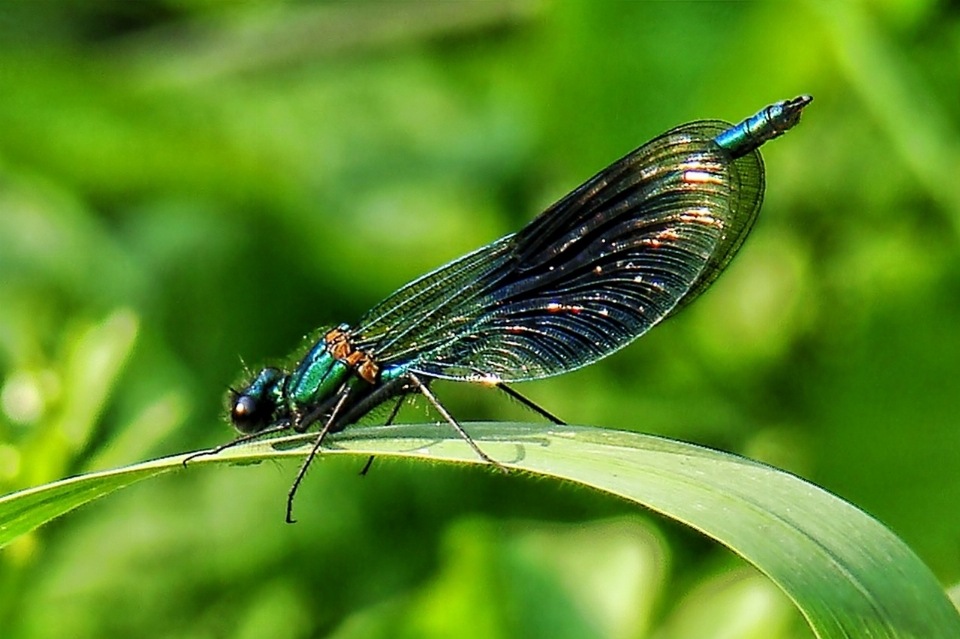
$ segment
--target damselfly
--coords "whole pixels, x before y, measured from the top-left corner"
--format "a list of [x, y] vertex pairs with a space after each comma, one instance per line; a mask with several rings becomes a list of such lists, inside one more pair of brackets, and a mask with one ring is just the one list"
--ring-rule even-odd
[[411, 394], [422, 394], [484, 460], [493, 463], [429, 389], [433, 379], [483, 383], [497, 387], [555, 422], [559, 420], [505, 384], [558, 375], [592, 363], [623, 347], [697, 298], [719, 275], [743, 243], [758, 214], [764, 190], [764, 170], [758, 147], [795, 126], [812, 98], [805, 96], [772, 104], [736, 126], [719, 120], [695, 121], [670, 130], [612, 164], [535, 218], [518, 232], [499, 239], [404, 286], [368, 312], [355, 326], [341, 325], [325, 333], [291, 371], [266, 367], [242, 389], [230, 392], [230, 419], [244, 436], [210, 453], [242, 441], [289, 430], [302, 433], [319, 423], [318, 435], [288, 495], [287, 520], [292, 521], [293, 496], [326, 435], [344, 429], [387, 401], [397, 401], [387, 421], [392, 422], [403, 399]]

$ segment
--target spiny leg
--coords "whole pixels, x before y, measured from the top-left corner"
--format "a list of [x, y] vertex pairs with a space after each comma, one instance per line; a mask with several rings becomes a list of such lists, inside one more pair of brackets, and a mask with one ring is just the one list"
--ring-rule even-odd
[[352, 424], [361, 419], [368, 413], [388, 400], [400, 395], [408, 394], [412, 389], [405, 387], [408, 383], [406, 377], [399, 377], [381, 385], [352, 405], [341, 418], [341, 423]]
[[410, 380], [415, 390], [423, 394], [440, 414], [473, 449], [482, 460], [489, 463], [506, 472], [508, 472], [504, 466], [484, 453], [470, 436], [445, 408], [422, 381], [418, 377], [411, 373], [407, 373], [406, 377]]
[[292, 516], [293, 502], [299, 486], [305, 476], [307, 470], [318, 453], [323, 440], [336, 420], [341, 409], [350, 393], [350, 389], [345, 387], [340, 393], [339, 400], [333, 409], [330, 416], [322, 427], [310, 452], [301, 466], [295, 479], [288, 493], [286, 512], [286, 522], [290, 524], [296, 523]]
[[369, 470], [376, 456], [371, 455], [368, 459], [363, 468], [358, 475], [365, 476]]
[[511, 397], [555, 424], [560, 425], [567, 425], [561, 420], [551, 413], [523, 395], [513, 389], [502, 382], [498, 382], [494, 386]]
[[[401, 395], [398, 399], [386, 421], [385, 420], [384, 426], [390, 426], [396, 417], [405, 399], [405, 396]], [[360, 476], [365, 476], [369, 470], [373, 462], [375, 457], [374, 455], [370, 455], [366, 463], [360, 473]]]
[[213, 448], [196, 452], [185, 458], [181, 463], [185, 467], [191, 461], [199, 457], [216, 455], [228, 449], [243, 443], [256, 440], [270, 435], [288, 430], [291, 427], [286, 423], [258, 432], [245, 435], [238, 437], [231, 441], [217, 446]]
[[325, 401], [317, 405], [313, 410], [294, 422], [292, 425], [293, 430], [299, 433], [303, 433], [307, 431], [312, 424], [322, 417], [325, 412], [333, 410], [333, 407], [341, 403], [343, 399], [338, 395], [334, 395]]
[[392, 425], [393, 421], [397, 416], [402, 405], [407, 396], [402, 395], [398, 397], [398, 400], [391, 412], [387, 420], [385, 421], [384, 426], [388, 426]]

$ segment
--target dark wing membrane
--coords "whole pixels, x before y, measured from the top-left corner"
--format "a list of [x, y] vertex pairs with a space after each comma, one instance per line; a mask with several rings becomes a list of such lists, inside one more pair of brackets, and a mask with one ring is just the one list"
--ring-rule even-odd
[[405, 362], [458, 338], [468, 331], [484, 311], [478, 300], [489, 293], [504, 271], [504, 265], [512, 256], [514, 235], [508, 235], [439, 268], [406, 285], [368, 311], [353, 332], [354, 347], [372, 352], [380, 364], [387, 365]]
[[703, 121], [681, 126], [653, 140], [612, 165], [547, 210], [514, 236], [507, 236], [404, 287], [368, 313], [355, 332], [355, 345], [371, 351], [382, 365], [399, 364], [429, 376], [471, 380], [486, 378], [520, 381], [562, 373], [596, 361], [633, 340], [704, 289], [732, 257], [755, 216], [762, 190], [762, 170], [757, 153], [734, 161], [712, 138], [731, 125], [715, 121]]
[[705, 266], [701, 275], [693, 286], [668, 315], [672, 315], [692, 302], [716, 280], [736, 254], [749, 234], [758, 216], [762, 203], [765, 185], [763, 162], [759, 150], [755, 150], [734, 160], [729, 168], [733, 176], [731, 183], [739, 187], [731, 189], [729, 207], [731, 214], [725, 221], [721, 243]]

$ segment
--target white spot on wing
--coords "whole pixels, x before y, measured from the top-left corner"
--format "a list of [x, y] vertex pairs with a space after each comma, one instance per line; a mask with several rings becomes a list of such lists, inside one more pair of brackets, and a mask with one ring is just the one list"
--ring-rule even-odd
[[683, 180], [688, 183], [705, 184], [709, 183], [714, 184], [723, 184], [723, 180], [717, 176], [711, 173], [703, 171], [691, 171], [693, 170], [684, 172], [683, 176]]

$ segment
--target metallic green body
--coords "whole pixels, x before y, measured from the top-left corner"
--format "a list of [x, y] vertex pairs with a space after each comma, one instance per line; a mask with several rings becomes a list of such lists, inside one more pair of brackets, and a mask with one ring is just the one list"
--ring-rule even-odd
[[296, 411], [324, 400], [333, 395], [351, 373], [347, 366], [333, 357], [326, 349], [326, 341], [320, 340], [289, 376], [284, 386], [284, 393], [290, 408]]

